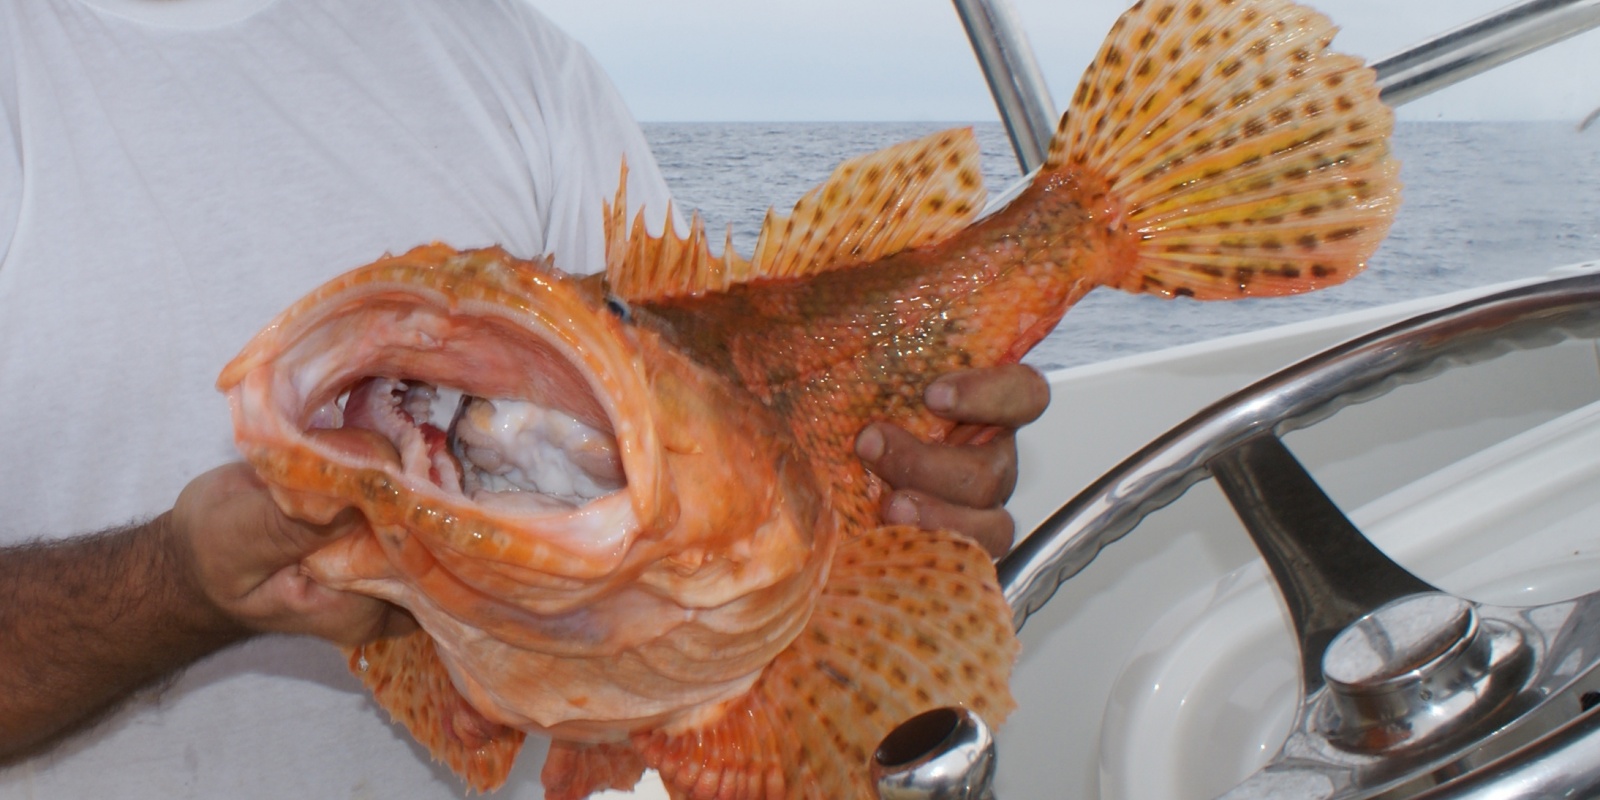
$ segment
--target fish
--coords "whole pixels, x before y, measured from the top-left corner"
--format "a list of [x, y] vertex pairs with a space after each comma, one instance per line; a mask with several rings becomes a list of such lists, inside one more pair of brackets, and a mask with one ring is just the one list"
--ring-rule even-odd
[[946, 371], [1018, 362], [1092, 288], [1207, 300], [1286, 295], [1332, 286], [1359, 273], [1385, 236], [1399, 204], [1399, 166], [1388, 147], [1394, 120], [1361, 60], [1329, 49], [1336, 29], [1321, 13], [1285, 0], [1143, 0], [1119, 18], [1076, 90], [1041, 169], [1012, 201], [988, 211], [972, 130], [953, 129], [848, 160], [785, 214], [769, 211], [749, 259], [727, 241], [714, 255], [701, 217], [651, 233], [643, 213], [627, 218], [626, 177], [605, 213], [606, 271], [596, 276], [568, 276], [550, 259], [430, 243], [343, 274], [293, 304], [249, 343], [217, 379], [233, 410], [236, 442], [286, 513], [318, 522], [354, 506], [368, 525], [312, 554], [301, 567], [319, 583], [392, 601], [417, 618], [417, 631], [350, 649], [349, 664], [383, 709], [478, 792], [501, 786], [528, 733], [552, 738], [541, 780], [553, 800], [630, 787], [654, 768], [674, 798], [872, 798], [867, 765], [878, 742], [896, 724], [934, 706], [967, 707], [997, 728], [1015, 707], [1008, 680], [1020, 648], [989, 555], [957, 533], [882, 524], [878, 510], [887, 489], [852, 453], [864, 425], [886, 420], [936, 442], [954, 430], [922, 402], [928, 382]]

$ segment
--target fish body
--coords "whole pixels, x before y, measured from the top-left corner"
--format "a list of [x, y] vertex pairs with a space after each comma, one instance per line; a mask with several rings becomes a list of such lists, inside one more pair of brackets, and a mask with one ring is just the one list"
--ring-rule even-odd
[[499, 785], [527, 730], [554, 737], [543, 777], [549, 798], [631, 787], [645, 768], [658, 769], [675, 798], [868, 797], [867, 759], [891, 726], [931, 706], [964, 705], [998, 726], [1014, 705], [1006, 684], [1018, 646], [987, 555], [956, 534], [878, 525], [879, 483], [852, 454], [853, 437], [871, 420], [889, 420], [938, 441], [951, 427], [921, 405], [925, 385], [946, 370], [1016, 362], [1095, 286], [1205, 299], [1276, 295], [1328, 286], [1358, 273], [1387, 230], [1398, 202], [1397, 166], [1387, 152], [1392, 118], [1360, 62], [1326, 50], [1334, 29], [1320, 14], [1281, 0], [1146, 0], [1123, 15], [1085, 77], [1037, 178], [1008, 206], [986, 216], [971, 132], [949, 131], [848, 161], [786, 216], [770, 213], [751, 258], [709, 251], [702, 223], [652, 236], [619, 195], [607, 218], [607, 273], [582, 279], [496, 249], [461, 252], [433, 244], [340, 276], [288, 310], [222, 372], [241, 448], [289, 513], [320, 520], [354, 504], [371, 528], [327, 547], [304, 565], [320, 583], [395, 601], [418, 617], [419, 632], [352, 650], [350, 663], [384, 707], [477, 789]]
[[[1008, 208], [937, 243], [800, 279], [741, 283], [718, 293], [640, 303], [639, 307], [661, 319], [675, 344], [758, 396], [761, 401], [790, 420], [805, 420], [792, 431], [806, 450], [824, 462], [836, 486], [835, 503], [856, 530], [875, 519], [879, 486], [853, 455], [853, 438], [869, 420], [891, 419], [927, 439], [943, 439], [950, 425], [922, 408], [922, 391], [929, 380], [956, 369], [1015, 362], [1052, 329], [1067, 309], [1085, 294], [1134, 262], [1129, 239], [1115, 224], [1117, 213], [1099, 187], [1033, 187]], [[969, 130], [944, 132], [906, 147], [924, 161], [942, 161], [947, 153], [959, 153], [964, 164], [976, 154]], [[960, 199], [977, 209], [981, 197]]]

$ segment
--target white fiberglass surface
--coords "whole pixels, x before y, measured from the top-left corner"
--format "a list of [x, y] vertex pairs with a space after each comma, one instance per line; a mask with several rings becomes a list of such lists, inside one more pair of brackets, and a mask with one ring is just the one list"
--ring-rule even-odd
[[605, 791], [592, 796], [597, 800], [669, 800], [669, 796], [659, 776], [654, 770], [647, 772], [633, 790], [629, 792], [613, 791]]
[[[1103, 716], [1112, 689], [1158, 617], [1213, 590], [1218, 579], [1259, 558], [1214, 483], [1206, 480], [1145, 521], [1133, 533], [1105, 548], [1087, 568], [1064, 584], [1021, 632], [1023, 649], [1012, 685], [1020, 707], [999, 733], [1000, 770], [995, 788], [1000, 797], [1099, 797]], [[1230, 392], [1336, 342], [1429, 309], [1468, 298], [1474, 292], [1376, 309], [1050, 373], [1053, 397], [1048, 413], [1018, 436], [1021, 470], [1017, 491], [1008, 505], [1022, 531], [1029, 531], [1090, 482], [1163, 431]], [[1374, 510], [1377, 499], [1483, 450], [1600, 399], [1600, 374], [1594, 342], [1573, 340], [1454, 370], [1355, 406], [1285, 439], [1290, 447], [1341, 508]]]
[[[1228, 573], [1162, 612], [1130, 610], [1129, 618], [1150, 620], [1114, 682], [1101, 725], [1099, 783], [1102, 798], [1211, 798], [1229, 789], [1272, 757], [1287, 731], [1298, 700], [1296, 651], [1278, 600], [1263, 567], [1258, 561]], [[1600, 589], [1600, 455], [1600, 404], [1588, 406], [1459, 462], [1370, 503], [1352, 514], [1353, 521], [1393, 558], [1437, 586], [1471, 599], [1502, 605], [1533, 605], [1561, 600]]]

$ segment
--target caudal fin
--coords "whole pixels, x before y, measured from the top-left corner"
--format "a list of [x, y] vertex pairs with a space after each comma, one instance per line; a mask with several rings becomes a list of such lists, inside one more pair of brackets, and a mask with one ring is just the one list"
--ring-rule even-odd
[[1327, 50], [1336, 29], [1324, 15], [1285, 0], [1141, 0], [1120, 18], [1078, 88], [1053, 144], [1043, 172], [1077, 170], [1104, 178], [1124, 211], [1124, 226], [1137, 241], [1137, 262], [1110, 284], [1127, 291], [1211, 299], [1290, 294], [1337, 284], [1360, 272], [1385, 235], [1399, 204], [1398, 164], [1388, 152], [1393, 113], [1379, 101], [1373, 73], [1357, 59]]

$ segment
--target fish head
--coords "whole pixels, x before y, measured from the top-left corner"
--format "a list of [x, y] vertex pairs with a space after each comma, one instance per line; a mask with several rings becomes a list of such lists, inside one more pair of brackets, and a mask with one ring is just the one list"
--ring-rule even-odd
[[331, 281], [285, 311], [226, 367], [217, 383], [233, 405], [236, 441], [287, 514], [318, 522], [354, 506], [372, 529], [334, 543], [305, 562], [317, 581], [401, 604], [432, 634], [457, 689], [491, 721], [600, 741], [644, 724], [661, 725], [741, 693], [801, 628], [824, 578], [835, 535], [821, 486], [778, 420], [749, 394], [691, 361], [655, 332], [632, 323], [597, 278], [570, 277], [545, 262], [521, 261], [496, 248], [462, 252], [434, 244], [373, 263]]

